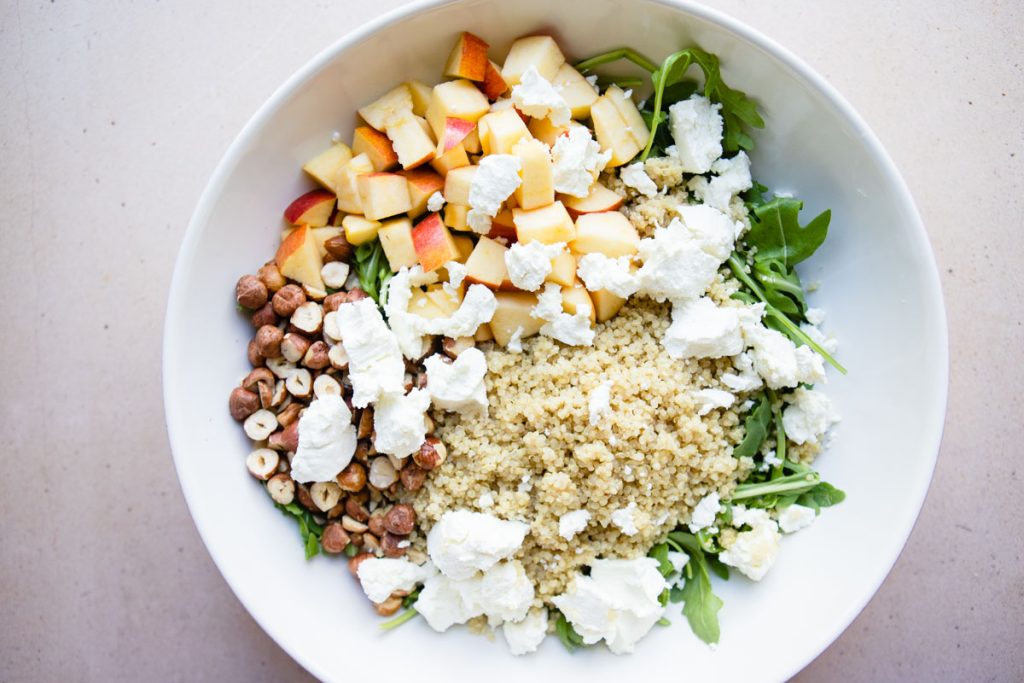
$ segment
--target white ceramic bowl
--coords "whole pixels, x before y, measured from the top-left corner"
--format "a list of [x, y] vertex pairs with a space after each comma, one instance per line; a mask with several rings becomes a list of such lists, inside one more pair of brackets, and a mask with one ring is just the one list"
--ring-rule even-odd
[[[646, 672], [696, 680], [782, 680], [802, 668], [840, 634], [875, 592], [903, 547], [927, 490], [941, 436], [947, 387], [947, 336], [939, 283], [928, 241], [910, 195], [884, 149], [849, 105], [818, 75], [779, 46], [732, 19], [695, 4], [649, 0], [472, 0], [412, 4], [345, 36], [294, 75], [251, 119], [220, 163], [199, 202], [177, 261], [167, 315], [164, 352], [164, 390], [169, 434], [183, 491], [202, 538], [234, 592], [266, 631], [311, 673], [328, 680], [386, 672], [396, 680], [524, 680], [542, 670], [564, 681], [623, 680]], [[668, 612], [674, 626], [654, 629], [632, 656], [615, 657], [600, 647], [570, 655], [551, 637], [534, 657], [511, 658], [504, 644], [469, 635], [463, 628], [436, 635], [419, 619], [387, 635], [341, 561], [320, 557], [305, 563], [295, 523], [278, 512], [243, 467], [248, 442], [226, 411], [228, 392], [248, 370], [244, 347], [253, 331], [233, 307], [233, 284], [239, 275], [253, 271], [274, 253], [282, 208], [309, 185], [299, 166], [328, 143], [332, 130], [351, 131], [356, 108], [398, 82], [413, 78], [434, 83], [455, 36], [461, 29], [476, 32], [492, 44], [492, 55], [503, 55], [513, 37], [532, 32], [552, 32], [571, 59], [626, 45], [656, 59], [695, 43], [721, 56], [727, 82], [759, 99], [768, 128], [756, 136], [754, 176], [771, 187], [792, 190], [806, 200], [808, 215], [832, 208], [832, 230], [824, 249], [801, 269], [805, 282], [821, 281], [812, 303], [828, 310], [825, 328], [841, 339], [839, 356], [851, 373], [830, 378], [828, 389], [843, 416], [833, 447], [817, 462], [825, 478], [848, 492], [846, 503], [826, 511], [812, 527], [784, 540], [777, 565], [759, 585], [738, 577], [716, 588], [724, 601], [721, 643], [714, 652], [694, 637], [676, 607]]]

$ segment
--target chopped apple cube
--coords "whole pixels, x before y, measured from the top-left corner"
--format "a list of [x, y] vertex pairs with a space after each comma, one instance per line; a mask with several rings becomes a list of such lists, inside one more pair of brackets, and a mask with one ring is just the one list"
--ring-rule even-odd
[[626, 129], [637, 144], [642, 149], [646, 146], [649, 132], [644, 120], [633, 100], [615, 84], [607, 88], [605, 95], [613, 103], [626, 124]]
[[598, 290], [590, 293], [596, 312], [596, 321], [600, 323], [610, 319], [615, 316], [625, 303], [626, 299], [618, 296], [606, 290]]
[[477, 128], [475, 128], [469, 132], [463, 141], [462, 145], [469, 154], [480, 154], [482, 151], [479, 132]]
[[368, 105], [358, 110], [361, 117], [371, 126], [381, 132], [385, 132], [392, 118], [413, 111], [413, 101], [412, 94], [407, 85], [403, 83]]
[[468, 134], [477, 126], [474, 122], [453, 117], [446, 117], [443, 135], [438, 138], [438, 146], [442, 151], [446, 152], [463, 143]]
[[513, 241], [517, 241], [517, 236], [514, 222], [512, 209], [507, 208], [502, 210], [493, 218], [490, 231], [487, 236], [492, 238], [501, 237]]
[[484, 78], [478, 86], [487, 98], [492, 101], [497, 99], [502, 95], [509, 90], [509, 86], [501, 75], [501, 71], [494, 62], [488, 61]]
[[435, 144], [428, 131], [428, 127], [423, 119], [410, 113], [392, 119], [387, 131], [387, 136], [392, 142], [398, 161], [404, 169], [410, 169], [420, 166], [433, 158], [435, 153]]
[[464, 167], [470, 165], [470, 160], [463, 145], [457, 145], [446, 152], [442, 152], [440, 148], [441, 142], [435, 152], [435, 157], [430, 163], [432, 168], [441, 175], [446, 177], [452, 170]]
[[323, 262], [313, 236], [312, 229], [307, 226], [301, 225], [290, 232], [280, 245], [275, 256], [275, 261], [282, 275], [318, 290], [323, 290], [324, 286], [320, 273], [323, 266]]
[[576, 315], [581, 312], [586, 312], [590, 319], [591, 327], [595, 322], [595, 308], [592, 302], [590, 295], [583, 285], [577, 282], [572, 287], [562, 287], [563, 305], [563, 311], [571, 315]]
[[445, 76], [468, 79], [472, 81], [483, 81], [485, 77], [488, 63], [487, 53], [489, 45], [480, 38], [469, 32], [463, 32], [458, 39], [449, 56], [444, 71]]
[[432, 87], [418, 81], [413, 80], [405, 83], [411, 94], [412, 106], [413, 113], [417, 116], [424, 117], [432, 96]]
[[474, 241], [468, 236], [460, 235], [456, 235], [452, 237], [458, 251], [458, 256], [453, 260], [464, 264], [468, 259], [474, 248]]
[[284, 211], [284, 218], [293, 225], [303, 224], [313, 227], [321, 227], [327, 225], [333, 212], [336, 199], [334, 193], [321, 189], [317, 189], [306, 193], [294, 200]]
[[369, 220], [359, 215], [348, 215], [343, 219], [342, 223], [347, 241], [351, 244], [357, 246], [371, 241], [376, 238], [381, 225], [379, 221]]
[[494, 289], [511, 286], [505, 262], [506, 247], [487, 237], [481, 237], [466, 262], [467, 273], [466, 281], [483, 284]]
[[446, 317], [445, 312], [423, 291], [418, 289], [414, 289], [409, 302], [407, 311], [426, 319], [434, 319]]
[[352, 149], [355, 154], [365, 154], [369, 159], [374, 171], [387, 171], [396, 167], [399, 163], [399, 159], [388, 136], [369, 126], [361, 126], [356, 128], [354, 132]]
[[369, 157], [365, 154], [359, 154], [339, 169], [336, 182], [337, 192], [337, 208], [341, 211], [348, 213], [362, 213], [363, 209], [359, 194], [357, 178], [361, 175], [372, 173], [374, 169]]
[[576, 219], [576, 236], [569, 246], [577, 254], [601, 253], [611, 258], [636, 254], [640, 238], [635, 228], [623, 214], [617, 211], [582, 214]]
[[470, 231], [467, 222], [468, 206], [449, 203], [444, 206], [444, 223], [453, 230], [462, 231]]
[[440, 139], [444, 133], [446, 119], [450, 117], [476, 122], [489, 110], [489, 103], [487, 99], [476, 87], [473, 83], [467, 80], [460, 79], [439, 84], [434, 87], [430, 104], [426, 113], [426, 118], [435, 136]]
[[540, 35], [523, 37], [514, 41], [510, 48], [501, 72], [502, 77], [509, 86], [513, 86], [519, 83], [522, 76], [532, 65], [540, 75], [549, 81], [553, 80], [559, 68], [565, 61], [564, 56], [553, 37]]
[[371, 220], [378, 220], [407, 212], [411, 208], [411, 204], [407, 181], [403, 176], [392, 173], [372, 173], [358, 176], [357, 183], [360, 200], [365, 217]]
[[445, 176], [444, 191], [444, 196], [447, 203], [469, 206], [469, 199], [472, 181], [479, 167], [474, 165], [453, 169]]
[[550, 117], [541, 119], [531, 119], [528, 125], [528, 129], [533, 137], [545, 143], [550, 147], [553, 147], [558, 137], [568, 133], [569, 129], [567, 126], [556, 126], [550, 121]]
[[620, 166], [630, 161], [641, 151], [642, 147], [628, 130], [628, 126], [615, 103], [607, 96], [601, 96], [592, 104], [590, 113], [596, 136], [597, 141], [603, 151], [611, 151], [611, 158], [607, 165], [609, 168]]
[[353, 154], [348, 146], [339, 143], [332, 146], [309, 161], [303, 166], [303, 170], [324, 187], [335, 193], [335, 179], [339, 170], [351, 160]]
[[482, 118], [479, 125], [484, 152], [488, 154], [511, 154], [513, 147], [521, 140], [531, 138], [530, 133], [525, 123], [514, 108], [507, 108], [489, 113]]
[[551, 159], [548, 147], [541, 141], [524, 138], [517, 143], [513, 149], [513, 154], [519, 157], [521, 164], [521, 183], [514, 193], [516, 203], [523, 209], [534, 209], [551, 204], [554, 200], [553, 172]]
[[595, 88], [570, 64], [566, 63], [561, 66], [553, 79], [552, 83], [562, 96], [566, 103], [570, 107], [572, 118], [578, 120], [589, 118], [591, 105], [597, 100], [598, 94]]
[[499, 292], [495, 294], [497, 301], [497, 306], [494, 314], [490, 322], [490, 326], [495, 342], [502, 346], [506, 346], [519, 328], [523, 328], [519, 337], [523, 339], [537, 334], [545, 321], [531, 316], [531, 312], [537, 304], [537, 297], [534, 293], [520, 292]]
[[581, 214], [614, 211], [624, 204], [624, 198], [598, 182], [593, 184], [588, 195], [584, 198], [580, 198], [569, 195], [559, 195], [569, 213], [575, 220]]
[[414, 218], [424, 213], [430, 196], [435, 192], [441, 191], [444, 186], [444, 178], [434, 171], [427, 168], [417, 168], [412, 170], [402, 171], [398, 173], [407, 179], [411, 206], [408, 213]]
[[571, 286], [575, 283], [577, 262], [575, 256], [568, 251], [564, 251], [552, 260], [552, 269], [550, 274], [546, 277], [546, 281], [552, 282], [565, 286]]
[[494, 336], [489, 323], [484, 323], [479, 326], [473, 338], [477, 342], [490, 341], [494, 339]]
[[341, 227], [331, 227], [325, 226], [321, 227], [312, 228], [312, 236], [322, 259], [327, 258], [327, 251], [324, 243], [329, 239], [344, 232]]
[[417, 264], [418, 260], [412, 236], [412, 223], [410, 219], [402, 217], [383, 222], [378, 232], [378, 237], [386, 257], [393, 272], [397, 272], [403, 267], [411, 267]]
[[572, 242], [576, 237], [576, 232], [572, 220], [561, 202], [555, 201], [550, 205], [532, 210], [520, 209], [513, 209], [513, 218], [517, 233], [518, 241], [524, 244], [536, 240], [546, 244], [552, 244], [560, 242]]
[[432, 213], [415, 226], [412, 232], [413, 245], [420, 264], [425, 272], [430, 272], [442, 267], [446, 263], [456, 259], [459, 254], [458, 249], [448, 229], [443, 223], [439, 213]]
[[426, 295], [437, 308], [441, 310], [444, 317], [450, 316], [457, 311], [462, 301], [462, 296], [458, 294], [454, 296], [439, 285], [430, 285], [426, 291]]

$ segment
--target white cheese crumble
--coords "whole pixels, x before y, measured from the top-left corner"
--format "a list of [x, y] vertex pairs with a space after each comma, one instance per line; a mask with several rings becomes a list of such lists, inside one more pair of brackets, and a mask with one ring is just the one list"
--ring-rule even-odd
[[443, 290], [453, 298], [459, 297], [459, 288], [462, 284], [468, 272], [467, 268], [464, 264], [454, 261], [448, 261], [444, 267], [448, 274], [448, 281], [442, 285]]
[[299, 421], [299, 436], [298, 447], [291, 463], [291, 477], [300, 483], [331, 481], [351, 462], [357, 443], [355, 426], [351, 424], [352, 415], [344, 400], [339, 396], [326, 396], [311, 401]]
[[505, 621], [502, 627], [505, 638], [510, 650], [513, 655], [521, 655], [535, 652], [547, 634], [548, 622], [547, 610], [541, 608], [531, 609], [525, 618], [517, 622]]
[[531, 311], [531, 317], [546, 321], [539, 333], [553, 338], [568, 345], [592, 345], [595, 333], [590, 324], [589, 311], [579, 310], [574, 316], [563, 312], [561, 287], [554, 283], [547, 283], [544, 290], [538, 297], [538, 303]]
[[554, 189], [558, 192], [581, 198], [587, 197], [592, 185], [611, 158], [611, 151], [601, 152], [599, 144], [593, 140], [589, 129], [584, 126], [572, 126], [566, 135], [560, 135], [552, 148], [553, 176]]
[[740, 324], [740, 309], [736, 307], [719, 307], [710, 298], [702, 297], [692, 301], [677, 303], [673, 308], [671, 316], [672, 322], [665, 332], [663, 344], [669, 355], [674, 358], [717, 358], [736, 355], [744, 350], [744, 342]]
[[364, 560], [359, 564], [357, 572], [364, 593], [373, 603], [380, 603], [386, 600], [396, 591], [411, 592], [417, 584], [422, 583], [435, 574], [436, 570], [429, 562], [423, 565], [417, 565], [405, 558], [380, 558], [372, 557]]
[[537, 119], [549, 118], [552, 124], [556, 126], [567, 126], [571, 117], [571, 111], [567, 104], [556, 88], [537, 71], [532, 65], [522, 74], [520, 83], [514, 86], [511, 93], [511, 98], [518, 110], [530, 117]]
[[519, 187], [521, 180], [519, 173], [521, 169], [521, 161], [517, 156], [505, 154], [491, 154], [482, 158], [472, 180], [469, 194], [470, 210], [467, 214], [467, 223], [473, 231], [486, 235], [490, 230], [492, 218], [498, 213], [503, 202]]
[[472, 346], [463, 352], [452, 361], [442, 354], [436, 354], [429, 357], [424, 361], [427, 378], [427, 389], [435, 407], [445, 410], [463, 413], [486, 413], [488, 404], [484, 379], [487, 371], [486, 359], [482, 351]]
[[724, 262], [732, 253], [735, 240], [742, 227], [739, 223], [732, 220], [729, 216], [715, 208], [705, 205], [681, 205], [677, 210], [686, 229], [705, 252], [717, 259], [719, 263]]
[[[413, 360], [421, 358], [428, 349], [430, 341], [425, 335], [442, 335], [453, 338], [473, 336], [480, 325], [490, 321], [497, 307], [497, 300], [492, 292], [484, 285], [474, 284], [469, 287], [459, 307], [451, 316], [429, 319], [408, 310], [414, 286], [436, 282], [436, 273], [423, 273], [421, 266], [417, 265], [410, 269], [404, 267], [389, 280], [387, 303], [385, 307], [388, 319], [399, 346], [406, 357]], [[456, 286], [451, 282], [461, 282], [466, 270], [459, 264], [454, 264], [448, 285], [451, 289], [448, 294], [453, 294]]]
[[751, 188], [752, 182], [750, 171], [750, 159], [743, 150], [730, 159], [719, 159], [712, 164], [711, 170], [718, 175], [711, 179], [704, 190], [703, 202], [723, 212], [728, 212], [731, 202], [736, 195]]
[[682, 576], [682, 572], [689, 560], [689, 555], [684, 552], [670, 550], [667, 553], [667, 558], [672, 567], [673, 574]]
[[642, 239], [639, 245], [639, 255], [643, 263], [637, 274], [639, 279], [641, 292], [660, 302], [666, 300], [677, 301], [696, 298], [702, 295], [714, 280], [720, 261], [703, 250], [679, 220], [672, 220], [668, 226], [656, 229], [653, 237]]
[[805, 316], [809, 324], [819, 328], [823, 323], [827, 314], [822, 308], [808, 307], [805, 312]]
[[797, 444], [812, 443], [819, 443], [820, 437], [824, 435], [831, 426], [840, 420], [833, 408], [830, 398], [821, 391], [799, 387], [786, 399], [790, 402], [783, 412], [783, 425], [787, 437]]
[[638, 162], [623, 167], [620, 171], [620, 178], [625, 185], [636, 190], [641, 194], [648, 197], [655, 197], [658, 193], [658, 188], [654, 182], [647, 173], [643, 162]]
[[427, 352], [430, 340], [426, 338], [418, 323], [421, 318], [408, 310], [414, 288], [436, 282], [437, 276], [433, 273], [424, 273], [420, 265], [410, 268], [403, 267], [387, 282], [388, 293], [385, 311], [391, 329], [404, 356], [412, 360], [418, 360]]
[[506, 348], [509, 351], [515, 353], [522, 353], [523, 350], [522, 345], [522, 335], [525, 329], [520, 325], [513, 331]]
[[583, 510], [576, 510], [562, 515], [559, 519], [559, 535], [566, 540], [570, 541], [577, 535], [585, 529], [591, 518], [590, 512]]
[[565, 248], [565, 243], [545, 244], [539, 241], [535, 240], [526, 244], [517, 242], [511, 245], [505, 253], [504, 257], [506, 266], [511, 283], [518, 288], [525, 291], [535, 291], [541, 287], [547, 277], [552, 271], [552, 260], [561, 254]]
[[742, 574], [755, 581], [761, 580], [774, 563], [778, 553], [781, 536], [776, 521], [772, 520], [766, 510], [752, 508], [748, 509], [740, 504], [732, 507], [733, 525], [737, 527], [748, 525], [752, 528], [737, 534], [733, 542], [719, 554], [719, 560], [738, 569]]
[[428, 197], [427, 206], [427, 211], [432, 212], [440, 212], [443, 208], [446, 202], [445, 201], [444, 196], [441, 191], [436, 191]]
[[488, 508], [493, 507], [495, 501], [492, 492], [487, 491], [478, 498], [477, 505], [482, 508]]
[[764, 385], [760, 376], [755, 372], [752, 359], [748, 352], [744, 352], [733, 358], [733, 363], [738, 373], [723, 373], [719, 378], [723, 385], [736, 392], [747, 392], [755, 390]]
[[712, 104], [708, 98], [695, 93], [689, 99], [673, 104], [669, 109], [669, 126], [675, 145], [675, 154], [679, 159], [685, 172], [703, 174], [709, 172], [714, 161], [722, 155], [723, 120], [720, 113], [721, 104]]
[[728, 408], [735, 402], [735, 395], [727, 391], [710, 388], [694, 391], [693, 396], [698, 405], [697, 416], [703, 416], [707, 414], [712, 410], [718, 408]]
[[634, 536], [639, 532], [634, 515], [637, 507], [635, 502], [631, 502], [624, 508], [617, 509], [611, 513], [611, 523], [627, 536]]
[[589, 425], [595, 425], [599, 423], [602, 417], [610, 413], [610, 394], [613, 383], [611, 380], [605, 380], [592, 391], [588, 401]]
[[405, 367], [398, 341], [385, 322], [375, 302], [369, 298], [343, 304], [337, 309], [339, 329], [345, 330], [342, 345], [349, 358], [349, 376], [353, 387], [352, 404], [356, 407], [364, 407], [384, 394], [399, 393], [403, 391]]
[[713, 525], [717, 515], [722, 509], [718, 492], [712, 492], [704, 497], [695, 507], [692, 513], [688, 525], [691, 532], [695, 532], [701, 529], [709, 527]]
[[535, 595], [533, 586], [519, 560], [498, 563], [482, 573], [475, 573], [464, 579], [453, 579], [443, 574], [437, 574], [427, 579], [416, 603], [416, 609], [434, 630], [443, 631], [455, 624], [464, 623], [475, 616], [485, 615], [493, 627], [505, 621], [520, 621], [526, 617]]
[[374, 446], [378, 452], [401, 458], [408, 456], [419, 450], [426, 437], [425, 414], [430, 405], [430, 395], [425, 389], [414, 389], [408, 394], [396, 393], [383, 396], [375, 404], [373, 418], [375, 435]]
[[787, 533], [793, 533], [809, 526], [816, 520], [816, 514], [815, 509], [794, 503], [778, 512], [778, 525], [782, 532]]
[[627, 298], [636, 292], [640, 285], [639, 277], [632, 271], [630, 255], [612, 258], [600, 253], [592, 253], [581, 256], [577, 265], [577, 274], [584, 283], [585, 287], [590, 291], [606, 290], [622, 298]]
[[427, 542], [428, 553], [435, 566], [448, 577], [454, 579], [465, 579], [471, 577], [477, 570], [486, 571], [502, 560], [511, 557], [519, 548], [529, 530], [529, 525], [519, 522], [502, 520], [488, 514], [463, 510], [447, 511], [428, 533]]
[[838, 340], [833, 337], [828, 337], [816, 326], [808, 323], [804, 323], [799, 326], [803, 332], [828, 353], [833, 354], [838, 350]]
[[824, 359], [807, 346], [796, 347], [791, 340], [778, 331], [757, 324], [744, 326], [744, 338], [752, 348], [751, 357], [755, 371], [761, 376], [768, 387], [774, 389], [796, 386], [803, 383], [812, 384], [825, 381]]
[[658, 562], [649, 556], [631, 560], [613, 559], [594, 560], [589, 576], [577, 575], [566, 592], [553, 598], [552, 602], [560, 609], [586, 644], [594, 644], [603, 639], [614, 654], [630, 653], [641, 638], [645, 636], [662, 615], [663, 609], [658, 599], [667, 584], [658, 570]]

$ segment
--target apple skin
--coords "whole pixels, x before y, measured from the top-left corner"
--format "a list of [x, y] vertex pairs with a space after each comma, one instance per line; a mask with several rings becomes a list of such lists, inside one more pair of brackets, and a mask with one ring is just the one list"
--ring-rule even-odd
[[369, 159], [375, 171], [380, 172], [391, 170], [399, 165], [399, 158], [393, 147], [391, 140], [384, 134], [369, 126], [360, 126], [355, 129], [354, 133], [352, 149], [356, 155], [366, 154]]
[[462, 119], [453, 117], [446, 117], [443, 139], [443, 151], [447, 152], [460, 144], [475, 127], [476, 123]]
[[503, 94], [508, 91], [509, 87], [502, 75], [500, 70], [494, 62], [488, 61], [485, 75], [482, 81], [478, 86], [485, 96], [492, 101], [497, 99]]
[[456, 78], [463, 78], [473, 81], [483, 81], [486, 74], [486, 68], [489, 63], [487, 53], [489, 45], [476, 35], [468, 32], [462, 32], [453, 49], [445, 66], [444, 75]]
[[415, 169], [398, 172], [407, 179], [411, 206], [408, 214], [414, 218], [425, 213], [429, 197], [435, 192], [444, 190], [444, 178], [430, 168], [421, 167]]
[[311, 228], [304, 225], [300, 225], [289, 233], [282, 242], [275, 255], [275, 261], [279, 269], [284, 276], [316, 289], [323, 290], [324, 286], [320, 273], [323, 266], [322, 259]]
[[624, 204], [624, 198], [599, 183], [595, 183], [587, 197], [580, 198], [569, 195], [558, 195], [563, 204], [574, 221], [582, 214], [607, 212], [616, 210]]
[[448, 229], [441, 220], [440, 214], [435, 212], [430, 214], [414, 227], [412, 231], [413, 246], [420, 264], [425, 272], [429, 272], [442, 268], [444, 264], [459, 259], [459, 251]]
[[303, 224], [312, 227], [323, 227], [327, 225], [333, 212], [335, 201], [335, 195], [327, 190], [317, 189], [306, 193], [295, 199], [284, 211], [284, 218], [293, 225]]

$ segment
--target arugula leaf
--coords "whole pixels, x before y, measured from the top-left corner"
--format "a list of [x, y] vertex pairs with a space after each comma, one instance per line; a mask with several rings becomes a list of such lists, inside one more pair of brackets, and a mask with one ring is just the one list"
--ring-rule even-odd
[[750, 229], [744, 239], [748, 246], [756, 248], [754, 260], [758, 262], [777, 260], [786, 269], [810, 257], [826, 239], [831, 215], [830, 210], [825, 210], [805, 226], [800, 226], [799, 213], [803, 206], [803, 202], [794, 198], [776, 197], [770, 201], [754, 208]]
[[658, 561], [659, 565], [658, 570], [665, 578], [674, 572], [673, 567], [668, 558], [669, 547], [667, 543], [660, 543], [653, 547], [648, 554], [648, 556]]
[[299, 527], [300, 535], [303, 541], [306, 559], [309, 560], [320, 552], [320, 539], [324, 530], [313, 518], [310, 512], [300, 507], [296, 502], [285, 505], [275, 503], [275, 507], [282, 511], [286, 516], [290, 516], [296, 519]]
[[724, 603], [712, 591], [709, 573], [709, 568], [723, 578], [728, 579], [728, 570], [722, 571], [721, 563], [712, 555], [705, 555], [701, 542], [694, 534], [681, 531], [673, 531], [668, 534], [668, 543], [686, 551], [690, 558], [685, 568], [683, 588], [675, 587], [670, 591], [669, 600], [674, 603], [684, 602], [683, 612], [695, 634], [706, 643], [717, 643], [720, 636], [720, 629], [717, 615]]
[[378, 305], [383, 306], [386, 302], [385, 284], [389, 281], [392, 275], [390, 266], [379, 239], [375, 239], [374, 241], [357, 246], [354, 251], [355, 268], [361, 287]]
[[402, 625], [418, 615], [419, 614], [417, 610], [412, 608], [407, 609], [396, 617], [379, 625], [382, 630], [388, 631]]
[[556, 623], [556, 634], [563, 645], [569, 652], [573, 652], [577, 647], [586, 647], [582, 638], [575, 630], [563, 614], [560, 611]]
[[804, 320], [807, 306], [803, 287], [799, 277], [794, 269], [787, 268], [783, 262], [777, 259], [759, 260], [755, 257], [755, 262], [753, 268], [753, 276], [764, 286], [767, 302], [791, 317], [795, 317], [800, 320]]
[[745, 435], [742, 441], [734, 448], [733, 455], [738, 458], [743, 457], [752, 457], [758, 453], [768, 434], [768, 428], [772, 418], [771, 402], [766, 394], [762, 393], [757, 400], [756, 406], [747, 416], [745, 420]]
[[846, 493], [826, 482], [822, 482], [813, 488], [799, 495], [795, 502], [801, 505], [812, 508], [818, 513], [822, 507], [829, 507], [841, 503], [846, 497]]

